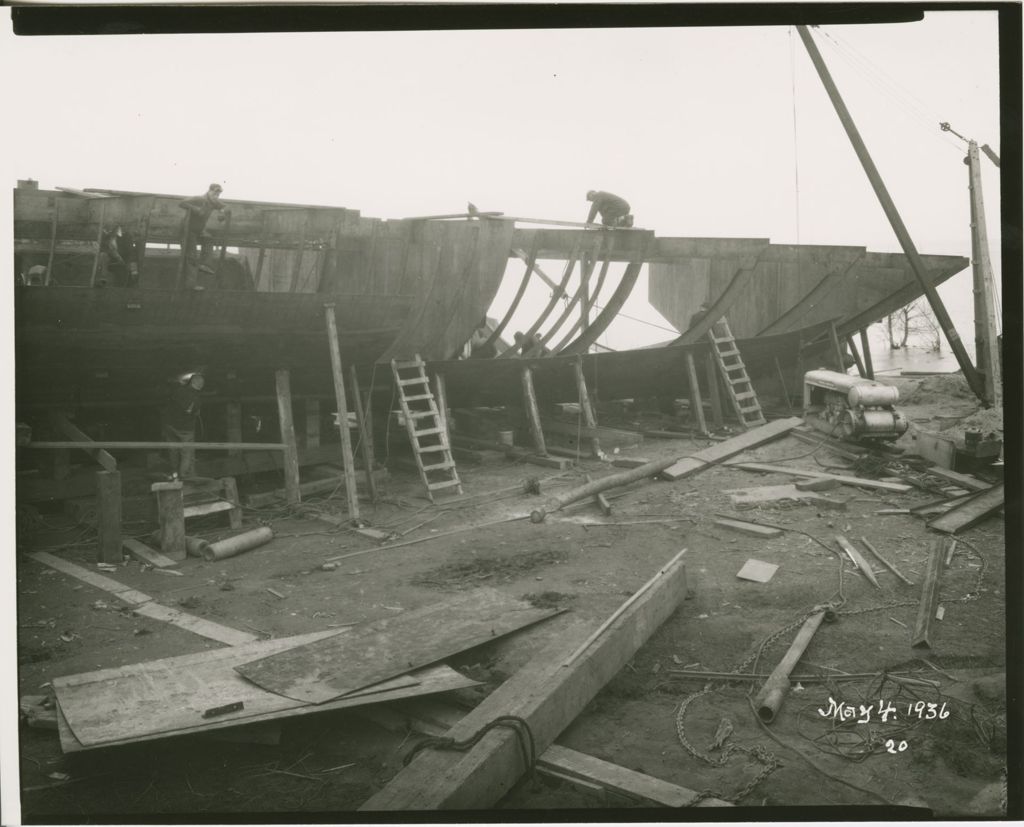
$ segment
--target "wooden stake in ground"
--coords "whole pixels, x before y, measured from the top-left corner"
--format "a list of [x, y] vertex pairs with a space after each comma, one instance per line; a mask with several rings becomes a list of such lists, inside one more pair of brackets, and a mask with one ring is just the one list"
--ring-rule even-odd
[[98, 539], [97, 562], [120, 564], [123, 556], [121, 549], [122, 540], [121, 533], [122, 501], [121, 474], [117, 471], [101, 471], [96, 473], [97, 483], [97, 517]]
[[[587, 637], [588, 628], [580, 623], [560, 634], [542, 653], [497, 689], [447, 733], [457, 743], [481, 735], [475, 745], [464, 751], [432, 749], [422, 751], [382, 789], [361, 806], [360, 811], [483, 809], [496, 804], [529, 768], [531, 744], [535, 756], [544, 752], [609, 679], [619, 671], [651, 635], [677, 608], [686, 592], [685, 566], [679, 560], [591, 644], [589, 649], [567, 668], [561, 666]], [[520, 718], [529, 730], [529, 736], [504, 726], [492, 726], [501, 716]]]
[[914, 633], [911, 642], [912, 647], [931, 647], [929, 639], [931, 622], [934, 616], [945, 558], [947, 539], [943, 538], [933, 541], [929, 556]]

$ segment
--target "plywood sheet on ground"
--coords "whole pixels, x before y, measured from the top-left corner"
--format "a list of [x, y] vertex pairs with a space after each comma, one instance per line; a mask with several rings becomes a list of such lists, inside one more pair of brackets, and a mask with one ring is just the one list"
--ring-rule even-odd
[[[367, 688], [330, 704], [315, 706], [264, 690], [243, 678], [233, 667], [257, 657], [338, 635], [337, 631], [324, 631], [231, 647], [54, 679], [53, 687], [70, 736], [67, 740], [72, 749], [111, 745], [202, 731], [351, 706], [475, 685], [473, 681], [444, 666], [419, 670]], [[203, 711], [239, 701], [244, 703], [243, 710], [207, 719], [202, 718]]]
[[558, 610], [539, 609], [492, 589], [479, 589], [457, 598], [351, 628], [347, 634], [292, 647], [287, 651], [254, 660], [236, 667], [237, 671], [263, 688], [296, 700], [323, 703], [353, 691], [490, 641], [556, 614]]

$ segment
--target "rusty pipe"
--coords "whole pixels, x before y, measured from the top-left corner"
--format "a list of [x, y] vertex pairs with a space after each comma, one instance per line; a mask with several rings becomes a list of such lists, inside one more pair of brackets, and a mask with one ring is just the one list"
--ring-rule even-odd
[[264, 526], [214, 543], [208, 544], [202, 553], [205, 561], [215, 561], [238, 555], [263, 545], [273, 539], [273, 532], [271, 528]]
[[809, 617], [804, 623], [785, 655], [770, 675], [753, 701], [759, 718], [766, 724], [772, 722], [790, 688], [790, 674], [803, 654], [821, 623], [826, 613], [822, 610]]

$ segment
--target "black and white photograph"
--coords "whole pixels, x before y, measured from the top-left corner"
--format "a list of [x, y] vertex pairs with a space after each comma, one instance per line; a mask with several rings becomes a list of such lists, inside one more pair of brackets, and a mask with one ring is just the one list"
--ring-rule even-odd
[[14, 267], [3, 362], [10, 445], [5, 507], [0, 824], [37, 824], [1012, 820], [1022, 819], [1020, 543], [1021, 245], [1021, 4], [568, 4], [18, 7], [0, 10], [0, 102], [6, 115], [1, 240]]

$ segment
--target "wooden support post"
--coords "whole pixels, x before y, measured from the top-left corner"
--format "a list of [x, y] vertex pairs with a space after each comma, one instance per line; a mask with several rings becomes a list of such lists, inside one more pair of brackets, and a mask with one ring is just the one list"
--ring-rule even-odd
[[990, 258], [983, 199], [980, 161], [976, 142], [970, 141], [966, 160], [968, 167], [971, 212], [972, 244], [972, 266], [974, 286], [976, 360], [978, 368], [984, 379], [985, 401], [989, 404], [998, 407], [1002, 405], [1002, 368], [998, 340], [998, 319], [996, 315], [992, 267]]
[[102, 252], [102, 243], [104, 231], [106, 204], [102, 203], [100, 207], [99, 229], [97, 235], [97, 246], [91, 271], [90, 282], [90, 287], [95, 287], [97, 273]]
[[155, 205], [155, 199], [152, 200], [150, 208], [145, 217], [141, 220], [135, 245], [137, 270], [136, 285], [141, 287], [149, 235], [149, 231], [152, 213]]
[[186, 272], [189, 265], [187, 260], [190, 252], [190, 242], [194, 240], [189, 239], [189, 215], [187, 212], [182, 222], [180, 246], [180, 256], [176, 284], [177, 289], [182, 290], [186, 285]]
[[[597, 421], [595, 412], [591, 402], [583, 370], [582, 355], [577, 354], [574, 364], [574, 371], [582, 417], [586, 428], [597, 428]], [[601, 454], [600, 442], [597, 436], [590, 437], [591, 455], [598, 458]]]
[[346, 491], [350, 519], [354, 522], [359, 520], [359, 507], [354, 468], [354, 461], [348, 422], [348, 412], [345, 387], [334, 304], [327, 302], [324, 306], [336, 399], [337, 411], [341, 442]]
[[841, 373], [846, 373], [845, 361], [843, 357], [842, 349], [834, 321], [829, 323], [829, 335], [833, 349], [833, 354], [836, 361], [836, 370]]
[[288, 369], [277, 369], [275, 374], [277, 401], [280, 424], [281, 442], [285, 445], [284, 454], [284, 481], [287, 503], [294, 504], [300, 502], [298, 453], [294, 428], [290, 382], [290, 374]]
[[238, 529], [242, 528], [243, 519], [240, 501], [236, 481], [234, 477], [226, 477], [221, 480], [223, 493], [223, 498], [227, 501], [233, 503], [235, 507], [228, 511], [229, 519], [229, 524], [232, 529]]
[[867, 328], [860, 329], [860, 335], [862, 354], [867, 378], [874, 379], [874, 375], [873, 364]]
[[863, 378], [867, 378], [867, 372], [866, 367], [856, 347], [854, 340], [852, 336], [847, 336], [846, 339], [847, 346], [852, 354], [859, 375]]
[[709, 387], [709, 394], [712, 413], [712, 420], [715, 430], [721, 429], [724, 425], [724, 420], [721, 396], [719, 390], [719, 373], [714, 355], [710, 350], [707, 354], [705, 368], [707, 383]]
[[547, 451], [536, 397], [532, 377], [532, 370], [528, 367], [524, 367], [521, 374], [525, 408], [536, 451], [541, 456], [547, 455]]
[[[225, 404], [225, 414], [227, 441], [230, 443], [242, 443], [242, 422], [241, 407], [240, 402], [230, 401]], [[241, 451], [236, 448], [231, 448], [227, 451], [229, 456], [237, 456], [241, 455]]]
[[101, 471], [96, 473], [97, 483], [97, 521], [98, 539], [97, 562], [120, 564], [122, 560], [121, 544], [122, 492], [120, 471]]
[[267, 214], [263, 213], [261, 219], [261, 227], [259, 241], [259, 247], [255, 273], [253, 276], [253, 283], [254, 289], [259, 290], [260, 286], [260, 281], [264, 263], [266, 250], [265, 238], [266, 232], [266, 223]]
[[777, 356], [774, 359], [774, 363], [776, 368], [782, 394], [785, 403], [790, 413], [793, 413], [793, 407], [785, 381], [784, 374], [781, 365]]
[[[708, 431], [703, 408], [703, 402], [700, 391], [697, 373], [692, 353], [686, 352], [685, 357], [690, 393], [690, 404], [695, 416], [699, 431], [703, 435], [707, 435]], [[712, 381], [718, 378], [716, 370], [711, 377]]]
[[375, 463], [373, 450], [372, 431], [369, 421], [363, 406], [358, 381], [357, 373], [354, 366], [350, 366], [351, 389], [353, 396], [357, 423], [360, 434], [360, 441], [367, 478], [368, 491], [372, 502], [377, 503], [378, 495], [374, 473]]
[[[656, 583], [647, 585], [641, 595], [577, 656], [579, 644], [588, 641], [591, 626], [579, 623], [556, 635], [553, 642], [450, 729], [448, 735], [457, 742], [474, 736], [500, 716], [516, 716], [528, 726], [537, 755], [542, 754], [600, 690], [627, 662], [651, 635], [679, 606], [686, 592], [686, 567], [678, 556], [660, 571]], [[423, 750], [382, 789], [361, 806], [362, 811], [486, 809], [499, 800], [527, 770], [519, 736], [508, 728], [498, 727], [486, 732], [468, 751]]]
[[221, 272], [226, 256], [228, 242], [228, 238], [230, 234], [232, 217], [232, 213], [228, 209], [223, 233], [223, 237], [219, 255], [217, 267], [215, 274], [219, 281]]
[[[94, 441], [67, 419], [64, 415], [54, 412], [51, 416], [51, 421], [73, 441], [90, 443]], [[107, 471], [117, 471], [117, 460], [103, 448], [92, 449], [86, 445], [73, 446], [80, 447], [88, 453]]]
[[59, 218], [59, 201], [55, 201], [52, 220], [50, 246], [49, 250], [47, 267], [44, 276], [44, 286], [49, 286], [51, 282], [54, 259]]
[[912, 647], [931, 647], [929, 639], [931, 621], [935, 614], [939, 587], [942, 575], [947, 540], [944, 538], [933, 541], [929, 554], [914, 632], [911, 642]]
[[154, 483], [150, 489], [156, 493], [158, 512], [161, 553], [174, 560], [182, 560], [186, 558], [185, 527], [183, 496], [183, 483], [178, 482]]
[[304, 415], [304, 447], [308, 449], [311, 448], [318, 448], [320, 445], [320, 399], [312, 398], [303, 399]]

